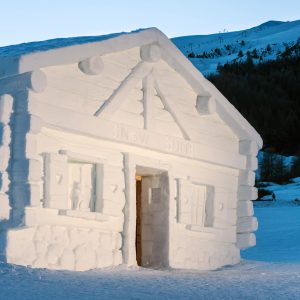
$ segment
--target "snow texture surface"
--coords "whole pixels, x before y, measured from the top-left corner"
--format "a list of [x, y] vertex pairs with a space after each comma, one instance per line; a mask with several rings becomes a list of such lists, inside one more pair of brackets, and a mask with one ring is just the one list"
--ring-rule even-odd
[[27, 54], [37, 52], [45, 51], [64, 47], [83, 44], [88, 43], [96, 42], [100, 42], [109, 39], [122, 35], [127, 34], [138, 32], [145, 29], [139, 29], [131, 32], [125, 32], [115, 33], [99, 36], [86, 36], [65, 38], [61, 38], [53, 39], [42, 41], [32, 42], [13, 45], [2, 47], [0, 47], [0, 57], [16, 56], [16, 57]]
[[300, 243], [299, 235], [300, 223], [300, 207], [296, 206], [274, 207], [260, 207], [255, 209], [260, 223], [260, 228], [257, 233], [257, 247], [244, 252], [244, 258], [249, 259], [233, 267], [226, 267], [220, 270], [204, 272], [196, 271], [139, 269], [131, 270], [123, 267], [85, 272], [51, 271], [40, 269], [32, 269], [4, 264], [0, 264], [0, 291], [1, 299], [13, 300], [56, 299], [152, 299], [299, 299], [300, 261], [299, 257]]

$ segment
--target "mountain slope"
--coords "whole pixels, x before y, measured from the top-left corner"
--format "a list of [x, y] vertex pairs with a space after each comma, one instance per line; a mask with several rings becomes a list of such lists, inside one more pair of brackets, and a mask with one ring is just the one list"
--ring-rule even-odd
[[250, 54], [258, 62], [277, 58], [283, 51], [300, 37], [300, 20], [290, 22], [270, 21], [249, 29], [233, 32], [227, 32], [208, 35], [201, 35], [172, 38], [173, 43], [179, 48], [204, 75], [211, 73], [215, 73], [219, 64], [223, 65], [228, 62], [237, 61], [245, 61]]
[[294, 155], [300, 152], [300, 142], [299, 138], [300, 126], [300, 61], [300, 40], [281, 54], [281, 57], [275, 60], [269, 60], [255, 65], [250, 57], [246, 62], [234, 62], [230, 64], [226, 64], [218, 68], [218, 73], [207, 77], [241, 113], [255, 128], [262, 136], [264, 143], [264, 148], [269, 148], [278, 153], [289, 155]]

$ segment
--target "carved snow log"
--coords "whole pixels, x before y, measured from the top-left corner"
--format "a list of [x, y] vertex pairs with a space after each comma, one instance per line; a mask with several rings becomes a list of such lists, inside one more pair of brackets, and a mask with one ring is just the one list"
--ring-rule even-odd
[[139, 115], [145, 114], [144, 111], [143, 105], [142, 101], [136, 100], [132, 101], [131, 100], [130, 106], [128, 105], [122, 107], [122, 111], [128, 112], [129, 113], [133, 113]]
[[22, 159], [26, 158], [30, 159], [31, 158], [36, 159], [37, 156], [38, 158], [37, 145], [37, 138], [35, 134], [27, 133], [25, 137], [25, 139], [19, 138], [15, 138], [12, 143], [14, 151], [13, 151], [12, 155], [14, 159]]
[[10, 211], [9, 199], [7, 194], [1, 193], [0, 194], [0, 221], [9, 219]]
[[159, 45], [155, 43], [153, 43], [151, 44], [142, 46], [140, 49], [140, 55], [142, 60], [153, 63], [154, 62], [156, 62], [160, 60], [162, 55], [161, 49]]
[[125, 203], [125, 197], [124, 193], [123, 188], [117, 185], [112, 184], [110, 185], [105, 185], [103, 188], [103, 205], [106, 206], [106, 202], [110, 202], [113, 204], [115, 201], [117, 206], [122, 206], [122, 209]]
[[3, 145], [9, 146], [8, 145], [10, 144], [11, 140], [11, 131], [10, 126], [2, 124], [0, 124], [0, 146]]
[[103, 222], [108, 221], [109, 221], [110, 217], [101, 213], [94, 212], [92, 213], [89, 211], [71, 210], [64, 209], [60, 209], [58, 212], [59, 215], [64, 216], [77, 217], [82, 218], [88, 220], [95, 220]]
[[45, 73], [40, 70], [36, 70], [32, 72], [31, 72], [28, 77], [29, 83], [29, 85], [28, 85], [31, 90], [37, 93], [40, 93], [44, 91], [47, 85], [47, 79]]
[[[200, 233], [206, 234], [208, 239], [220, 242], [233, 243], [237, 242], [236, 241], [236, 233], [234, 227], [228, 227], [219, 229], [213, 228], [206, 228], [202, 226], [196, 225], [188, 225], [187, 224], [186, 229]], [[204, 238], [206, 237], [201, 237]]]
[[25, 210], [25, 226], [33, 226], [37, 224], [41, 226], [44, 225], [66, 226], [77, 227], [85, 227], [104, 230], [109, 232], [113, 231], [118, 232], [122, 231], [124, 219], [120, 217], [119, 218], [108, 216], [108, 221], [99, 222], [96, 217], [95, 220], [93, 220], [76, 218], [65, 215], [59, 215], [59, 209], [51, 209], [35, 207], [27, 207]]
[[250, 247], [252, 247], [256, 245], [256, 239], [255, 234], [251, 233], [238, 233], [237, 236], [237, 242], [236, 244], [237, 248], [242, 249], [246, 249]]
[[111, 199], [104, 199], [104, 205], [102, 211], [103, 214], [108, 215], [109, 215], [117, 217], [123, 215], [123, 211], [125, 202], [124, 200], [124, 203], [118, 202], [120, 203], [114, 202], [112, 202]]
[[10, 180], [7, 172], [0, 172], [0, 193], [6, 193], [9, 189]]
[[256, 142], [249, 140], [241, 140], [239, 143], [239, 152], [240, 154], [256, 156], [258, 151], [258, 144], [257, 146]]
[[257, 188], [248, 186], [239, 186], [238, 191], [238, 200], [256, 200], [258, 195], [257, 192]]
[[239, 185], [254, 186], [255, 182], [255, 172], [247, 170], [239, 170]]
[[[221, 150], [207, 146], [206, 144], [187, 141], [181, 139], [169, 137], [158, 133], [147, 132], [141, 129], [124, 126], [110, 121], [89, 116], [49, 104], [38, 102], [35, 98], [28, 97], [30, 113], [37, 115], [44, 115], [43, 120], [47, 126], [54, 126], [68, 131], [86, 134], [87, 133], [91, 136], [108, 140], [117, 141], [123, 141], [126, 143], [158, 151], [179, 155], [185, 157], [191, 157], [197, 160], [202, 160], [220, 165], [233, 167], [239, 169], [245, 169], [246, 163], [246, 157], [239, 154], [230, 152], [225, 152]], [[68, 119], [64, 118], [67, 113]]]
[[12, 77], [5, 78], [1, 80], [0, 91], [1, 95], [3, 93], [9, 93], [21, 91], [26, 91], [27, 89], [31, 89], [32, 91], [36, 93], [40, 93], [44, 91], [47, 85], [47, 78], [44, 72], [40, 70], [33, 70], [35, 71], [25, 73], [23, 74]]
[[222, 228], [226, 228], [229, 226], [235, 226], [237, 221], [237, 217], [236, 210], [232, 209], [225, 209], [221, 211], [216, 211], [214, 217], [214, 222], [215, 226]]
[[121, 119], [123, 123], [130, 126], [136, 127], [142, 129], [144, 128], [144, 119], [142, 115], [130, 112], [128, 112], [124, 110], [119, 110], [112, 116], [111, 120], [117, 122]]
[[[13, 97], [7, 94], [0, 96], [0, 123], [7, 124], [9, 123], [10, 118], [13, 108]], [[1, 87], [0, 89], [1, 91]]]
[[39, 184], [19, 183], [13, 183], [10, 188], [11, 192], [12, 199], [12, 208], [17, 209], [22, 209], [27, 206], [39, 206], [40, 204], [40, 186]]
[[155, 118], [156, 118], [164, 122], [167, 122], [174, 123], [174, 120], [172, 116], [168, 111], [164, 110], [158, 110], [156, 113]]
[[197, 110], [200, 115], [207, 115], [215, 113], [216, 109], [216, 103], [214, 98], [209, 95], [198, 95], [197, 98], [196, 106]]
[[253, 216], [254, 212], [253, 205], [252, 201], [238, 201], [237, 209], [237, 213], [238, 217]]
[[[181, 138], [184, 136], [182, 132], [175, 122], [165, 121], [159, 120], [161, 119], [156, 118], [155, 123], [155, 132], [162, 132], [167, 135], [176, 137]], [[162, 129], [163, 127], [163, 131]]]
[[[232, 212], [228, 211], [224, 213], [228, 214], [225, 216], [221, 216], [221, 212], [219, 212], [219, 216], [215, 216], [213, 221], [214, 225], [215, 226], [219, 228], [223, 228], [223, 229], [228, 227], [229, 226], [235, 226], [237, 221], [237, 219], [236, 210], [235, 210]], [[230, 220], [229, 216], [231, 213], [232, 217]], [[235, 214], [232, 213], [234, 212]]]
[[94, 56], [89, 58], [88, 58], [79, 62], [78, 65], [79, 69], [84, 73], [88, 75], [97, 75], [101, 73], [104, 69], [104, 64], [102, 58], [99, 56]]
[[152, 68], [151, 64], [146, 63], [141, 61], [138, 65], [136, 65], [129, 75], [123, 80], [118, 88], [114, 92], [105, 102], [93, 115], [98, 116], [101, 114], [102, 117], [111, 117], [113, 113], [115, 113], [123, 102], [128, 98], [128, 95], [131, 89], [135, 88], [139, 80], [143, 78], [148, 75]]
[[42, 121], [40, 117], [34, 115], [28, 114], [17, 114], [14, 119], [14, 132], [17, 133], [22, 133], [29, 132], [34, 134], [39, 133], [41, 132], [43, 122]]
[[8, 166], [10, 158], [10, 148], [8, 146], [4, 145], [0, 146], [0, 172], [2, 172], [6, 170]]
[[123, 211], [126, 217], [124, 221], [123, 232], [123, 245], [122, 249], [123, 255], [123, 263], [130, 265], [137, 265], [136, 258], [135, 242], [136, 220], [136, 200], [135, 181], [134, 177], [136, 172], [135, 164], [131, 157], [128, 153], [124, 153], [124, 162], [125, 184], [125, 193], [126, 203]]
[[257, 170], [258, 166], [258, 162], [257, 157], [249, 155], [247, 155], [247, 159], [246, 168], [250, 170]]
[[143, 79], [143, 94], [144, 114], [144, 129], [149, 129], [153, 128], [153, 119], [154, 99], [154, 87], [153, 78], [150, 74]]
[[181, 111], [177, 108], [176, 107], [175, 103], [169, 99], [166, 95], [162, 86], [157, 80], [154, 80], [154, 85], [158, 95], [161, 99], [162, 103], [163, 103], [166, 110], [169, 111], [172, 116], [182, 132], [183, 135], [186, 139], [190, 140], [191, 138], [186, 128], [188, 128], [187, 123], [187, 119]]
[[256, 217], [248, 216], [250, 217], [239, 217], [237, 220], [237, 233], [243, 233], [256, 231], [258, 227], [258, 223]]
[[39, 181], [40, 181], [42, 176], [42, 166], [40, 161], [32, 159], [26, 160], [22, 159], [24, 160], [16, 160], [13, 162], [12, 169], [12, 174], [14, 182]]
[[[145, 86], [142, 85], [141, 89], [137, 86], [131, 90], [128, 96], [131, 98], [129, 99], [136, 99], [138, 103], [139, 101], [141, 104], [144, 99], [145, 89], [144, 91], [145, 87]], [[150, 73], [149, 75], [145, 77], [144, 79], [148, 78], [148, 76], [150, 76]], [[150, 85], [148, 85], [147, 89], [151, 88], [150, 87]]]

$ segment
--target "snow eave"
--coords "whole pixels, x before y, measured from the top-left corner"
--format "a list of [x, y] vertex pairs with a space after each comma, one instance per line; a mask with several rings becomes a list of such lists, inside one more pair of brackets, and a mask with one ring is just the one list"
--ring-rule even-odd
[[217, 112], [223, 120], [241, 140], [254, 140], [257, 144], [258, 148], [261, 148], [263, 143], [261, 137], [242, 115], [236, 109], [218, 90], [217, 88], [206, 79], [168, 38], [168, 37], [156, 28], [151, 28], [128, 33], [109, 36], [103, 40], [78, 44], [52, 49], [46, 49], [38, 52], [34, 52], [17, 56], [6, 56], [0, 57], [0, 79], [13, 76], [49, 66], [62, 65], [76, 63], [93, 56], [99, 56], [114, 52], [118, 52], [152, 43], [156, 43], [160, 45], [162, 49], [162, 59], [165, 61], [182, 76], [198, 95], [208, 94], [215, 98], [217, 106]]

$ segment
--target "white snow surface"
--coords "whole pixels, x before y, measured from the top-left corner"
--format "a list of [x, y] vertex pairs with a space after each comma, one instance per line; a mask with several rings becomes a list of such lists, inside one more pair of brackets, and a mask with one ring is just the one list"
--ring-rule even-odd
[[242, 252], [245, 260], [233, 267], [226, 267], [216, 271], [193, 271], [173, 270], [129, 269], [122, 267], [84, 272], [56, 271], [41, 269], [33, 269], [0, 263], [0, 299], [10, 300], [61, 299], [162, 299], [299, 299], [300, 287], [300, 241], [299, 237], [300, 227], [300, 206], [275, 206], [273, 207], [256, 207], [255, 212], [259, 222], [259, 229], [257, 233], [257, 246], [246, 251]]
[[59, 48], [87, 43], [98, 42], [113, 38], [121, 35], [134, 33], [148, 29], [150, 28], [144, 29], [138, 29], [131, 32], [126, 32], [114, 33], [105, 35], [97, 36], [84, 36], [64, 38], [59, 38], [42, 41], [38, 41], [0, 47], [0, 57], [18, 57], [22, 55], [25, 55], [29, 53], [40, 52], [54, 49]]
[[[293, 205], [297, 205], [297, 198], [299, 201], [299, 206], [300, 204], [300, 177], [296, 178], [292, 179], [291, 178], [290, 183], [281, 185], [280, 184], [272, 183], [267, 183], [261, 182], [266, 185], [266, 186], [262, 188], [271, 191], [269, 192], [274, 192], [276, 197], [277, 202], [276, 200], [272, 205], [273, 206], [280, 206]], [[272, 196], [271, 195], [267, 195], [262, 198], [262, 200], [271, 200]]]
[[[214, 53], [215, 48], [219, 48], [222, 52], [220, 56], [209, 58], [190, 58], [191, 62], [205, 75], [216, 72], [218, 64], [223, 65], [228, 62], [236, 60], [245, 60], [247, 51], [252, 51], [255, 47], [258, 51], [258, 55], [262, 55], [264, 60], [276, 59], [277, 55], [284, 50], [286, 44], [290, 45], [300, 37], [300, 20], [290, 22], [270, 21], [249, 29], [232, 32], [226, 32], [207, 35], [199, 35], [179, 37], [173, 38], [172, 41], [186, 56], [192, 51], [196, 54], [202, 54], [204, 50], [207, 53]], [[239, 49], [243, 51], [244, 55], [241, 59], [238, 58]], [[269, 52], [263, 52], [266, 48], [269, 44], [272, 50]], [[240, 45], [242, 41], [246, 42], [244, 46]], [[230, 46], [230, 50], [226, 49], [226, 46]]]

